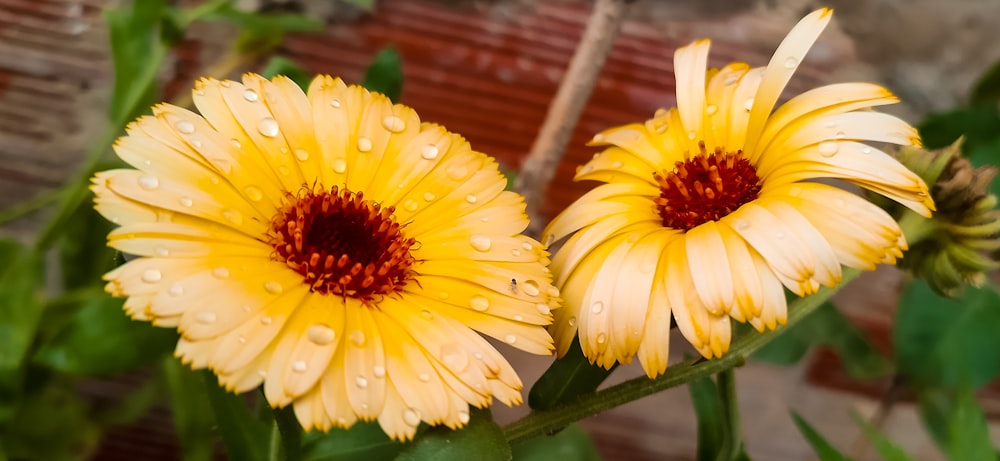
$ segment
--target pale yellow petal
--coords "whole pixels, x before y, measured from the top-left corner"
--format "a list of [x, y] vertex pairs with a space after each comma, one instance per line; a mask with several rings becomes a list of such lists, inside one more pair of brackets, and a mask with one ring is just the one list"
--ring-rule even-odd
[[708, 221], [689, 230], [684, 237], [686, 247], [688, 267], [698, 296], [706, 309], [714, 316], [720, 316], [728, 314], [734, 302], [732, 273], [726, 251], [726, 246], [719, 229], [720, 225], [714, 221]]
[[700, 136], [702, 128], [703, 113], [705, 105], [706, 73], [705, 73], [710, 45], [710, 41], [706, 39], [698, 40], [687, 46], [678, 49], [674, 55], [674, 68], [677, 106], [683, 127], [684, 132], [689, 140], [688, 149], [694, 151], [697, 146], [696, 141]]

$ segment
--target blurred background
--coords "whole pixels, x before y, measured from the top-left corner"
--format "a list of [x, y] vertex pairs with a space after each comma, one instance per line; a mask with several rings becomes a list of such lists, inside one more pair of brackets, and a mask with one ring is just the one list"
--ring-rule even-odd
[[[240, 27], [220, 22], [194, 22], [168, 55], [157, 80], [162, 100], [182, 100], [198, 76], [238, 78], [240, 71], [260, 70], [273, 55], [289, 58], [309, 74], [326, 73], [359, 83], [375, 56], [389, 45], [399, 54], [404, 80], [400, 102], [415, 108], [423, 120], [439, 123], [469, 139], [475, 149], [497, 157], [505, 167], [516, 170], [529, 150], [582, 31], [593, 4], [579, 0], [504, 0], [483, 1], [377, 0], [368, 8], [337, 0], [238, 0], [235, 8], [248, 12], [307, 14], [322, 20], [321, 31], [290, 33], [271, 53], [245, 61], [221, 75], [210, 72], [226, 59]], [[645, 120], [658, 108], [674, 105], [672, 51], [698, 37], [713, 39], [709, 65], [720, 66], [735, 60], [763, 66], [784, 35], [804, 14], [823, 5], [835, 8], [834, 18], [789, 85], [786, 96], [826, 83], [863, 80], [883, 84], [899, 95], [904, 103], [886, 109], [916, 124], [928, 115], [964, 104], [975, 81], [1000, 57], [995, 28], [1000, 16], [997, 0], [831, 0], [824, 3], [808, 0], [636, 1], [589, 101], [550, 191], [545, 211], [551, 217], [593, 185], [570, 181], [575, 168], [596, 152], [584, 145], [595, 133], [611, 126]], [[113, 87], [114, 68], [103, 9], [121, 4], [114, 0], [0, 0], [0, 209], [6, 209], [49, 193], [77, 174], [85, 153], [107, 127], [105, 115]], [[829, 345], [802, 349], [802, 357], [774, 355], [750, 362], [736, 373], [747, 451], [758, 461], [816, 459], [812, 450], [796, 429], [788, 410], [794, 409], [838, 447], [860, 459], [879, 459], [864, 443], [852, 414], [875, 420], [890, 437], [919, 460], [945, 459], [923, 426], [917, 405], [891, 372], [861, 379], [842, 365], [843, 351], [865, 346], [886, 357], [893, 355], [892, 323], [902, 284], [898, 271], [886, 268], [866, 275], [836, 297], [836, 308], [854, 329], [827, 341]], [[605, 459], [695, 460], [697, 426], [689, 392], [675, 388], [582, 422]], [[178, 459], [180, 455], [169, 403], [153, 397], [139, 415], [82, 438], [73, 450], [95, 459]], [[107, 408], [148, 381], [156, 372], [142, 368], [73, 381], [87, 408]], [[1000, 384], [995, 382], [977, 391], [995, 446], [1000, 439]], [[42, 212], [4, 223], [0, 236], [31, 242], [48, 215]], [[552, 361], [506, 349], [528, 386]], [[500, 423], [512, 421], [528, 409], [494, 409]], [[642, 374], [638, 367], [625, 366], [612, 375], [612, 383]], [[690, 352], [678, 340], [673, 348], [678, 359]], [[196, 6], [200, 1], [179, 1], [180, 6]], [[101, 273], [79, 274], [95, 281]]]

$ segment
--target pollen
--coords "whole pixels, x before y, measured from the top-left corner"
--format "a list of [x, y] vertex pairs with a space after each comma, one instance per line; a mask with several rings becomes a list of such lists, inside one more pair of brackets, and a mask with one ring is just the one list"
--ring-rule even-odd
[[717, 148], [714, 152], [708, 153], [704, 142], [699, 142], [701, 153], [682, 162], [677, 162], [673, 170], [654, 174], [654, 178], [660, 189], [660, 195], [653, 201], [665, 227], [676, 229], [687, 230], [709, 221], [716, 221], [733, 212], [743, 205], [757, 198], [761, 188], [761, 181], [752, 165], [742, 156], [742, 152], [728, 153]]

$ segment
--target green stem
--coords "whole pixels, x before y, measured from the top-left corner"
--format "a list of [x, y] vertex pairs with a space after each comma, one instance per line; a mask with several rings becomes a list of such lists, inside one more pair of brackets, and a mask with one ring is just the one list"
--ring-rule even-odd
[[799, 322], [830, 298], [835, 292], [859, 275], [860, 270], [847, 268], [843, 272], [843, 280], [837, 287], [831, 288], [822, 287], [815, 295], [797, 299], [789, 305], [789, 312], [786, 326], [773, 331], [748, 334], [736, 340], [727, 355], [715, 360], [693, 359], [670, 367], [663, 375], [651, 380], [645, 377], [636, 378], [591, 394], [584, 395], [569, 403], [546, 411], [535, 411], [504, 428], [505, 436], [512, 444], [532, 437], [555, 432], [571, 423], [646, 396], [730, 369], [743, 363], [750, 355], [781, 334], [789, 327]]
[[0, 226], [30, 214], [39, 210], [58, 200], [60, 196], [61, 189], [57, 189], [40, 193], [34, 197], [25, 201], [16, 204], [4, 210], [0, 211]]
[[736, 394], [735, 375], [733, 367], [719, 372], [717, 386], [721, 402], [725, 411], [724, 418], [725, 430], [723, 442], [715, 461], [734, 461], [742, 449], [741, 429], [739, 416], [738, 401]]
[[929, 218], [922, 216], [911, 210], [907, 209], [899, 220], [899, 224], [909, 246], [912, 247], [917, 243], [931, 237], [937, 229], [937, 222]]
[[[282, 459], [286, 461], [298, 461], [302, 459], [301, 441], [302, 435], [302, 430], [291, 406], [287, 406], [283, 408], [275, 408], [273, 411], [275, 422], [272, 434], [269, 460], [275, 461]], [[284, 453], [283, 459], [278, 457], [279, 453]], [[278, 442], [275, 438], [280, 438], [280, 445]]]
[[276, 422], [272, 425], [268, 447], [268, 461], [280, 461], [281, 457], [282, 445], [280, 431]]

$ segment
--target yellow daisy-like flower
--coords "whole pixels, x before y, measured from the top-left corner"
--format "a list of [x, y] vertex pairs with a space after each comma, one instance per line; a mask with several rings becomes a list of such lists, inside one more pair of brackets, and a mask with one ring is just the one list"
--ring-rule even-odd
[[650, 121], [610, 129], [595, 136], [593, 144], [610, 146], [579, 170], [575, 179], [604, 181], [569, 207], [544, 230], [549, 243], [566, 238], [551, 264], [565, 304], [557, 313], [552, 332], [561, 356], [578, 333], [586, 357], [607, 368], [616, 362], [629, 363], [636, 355], [650, 378], [666, 370], [671, 315], [682, 335], [705, 357], [720, 357], [729, 349], [732, 318], [761, 330], [785, 323], [787, 309], [783, 286], [800, 296], [811, 294], [821, 285], [834, 286], [841, 280], [841, 265], [872, 270], [878, 263], [893, 263], [907, 246], [899, 226], [887, 213], [854, 194], [813, 180], [820, 178], [837, 178], [885, 195], [926, 216], [934, 206], [924, 182], [890, 156], [860, 141], [919, 144], [917, 132], [899, 118], [867, 110], [871, 107], [898, 102], [885, 88], [861, 82], [821, 87], [796, 96], [772, 112], [779, 95], [803, 57], [832, 16], [828, 8], [807, 15], [786, 37], [766, 68], [751, 68], [744, 62], [706, 71], [709, 40], [700, 40], [676, 51], [674, 59], [678, 107], [659, 111]]
[[109, 293], [128, 298], [125, 307], [130, 316], [181, 332], [175, 354], [192, 367], [212, 369], [226, 388], [241, 393], [262, 384], [270, 406], [291, 405], [304, 428], [350, 427], [357, 420], [375, 420], [394, 439], [410, 439], [421, 422], [459, 427], [469, 421], [469, 406], [485, 407], [495, 398], [508, 405], [520, 404], [522, 383], [507, 361], [477, 331], [528, 352], [550, 355], [554, 345], [546, 330], [559, 299], [546, 266], [549, 254], [538, 242], [520, 234], [527, 224], [522, 197], [505, 189], [506, 181], [492, 158], [472, 150], [463, 138], [436, 125], [421, 122], [413, 109], [325, 75], [315, 78], [306, 94], [286, 77], [267, 79], [249, 73], [239, 82], [202, 79], [194, 89], [194, 102], [202, 115], [163, 103], [130, 125], [114, 147], [117, 154], [134, 168], [100, 172], [93, 179], [97, 211], [121, 226], [109, 235], [109, 246], [140, 257], [105, 275]]

